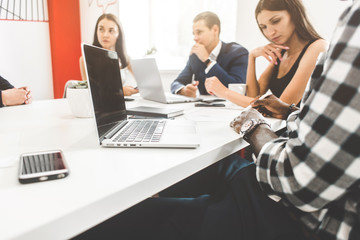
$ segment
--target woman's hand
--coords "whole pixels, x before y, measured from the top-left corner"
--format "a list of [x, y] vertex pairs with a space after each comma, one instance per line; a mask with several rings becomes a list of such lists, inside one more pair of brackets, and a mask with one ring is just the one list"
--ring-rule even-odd
[[[290, 104], [285, 103], [275, 96], [271, 95], [261, 100], [257, 99], [256, 99], [251, 103], [252, 107], [256, 109], [263, 114], [267, 116], [269, 116], [280, 119], [286, 119], [288, 116], [290, 112]], [[295, 107], [294, 108], [293, 110], [297, 110], [299, 108]]]
[[207, 78], [205, 82], [205, 87], [208, 93], [212, 95], [216, 95], [218, 97], [225, 98], [226, 92], [227, 90], [228, 92], [228, 88], [227, 88], [221, 83], [217, 77], [209, 77], [211, 78]]
[[279, 45], [271, 44], [271, 43], [264, 46], [262, 46], [252, 50], [249, 55], [255, 58], [262, 56], [266, 58], [270, 63], [277, 65], [277, 59], [281, 59], [279, 60], [282, 61], [282, 57], [281, 52], [283, 49], [288, 51], [289, 47], [281, 45]]
[[123, 86], [124, 97], [125, 96], [130, 96], [134, 94], [139, 92], [139, 91], [138, 89], [131, 86]]

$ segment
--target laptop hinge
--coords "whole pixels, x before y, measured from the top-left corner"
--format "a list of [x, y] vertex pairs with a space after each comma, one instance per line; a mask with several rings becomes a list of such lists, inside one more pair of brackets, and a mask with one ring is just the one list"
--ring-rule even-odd
[[119, 133], [117, 132], [129, 122], [125, 120], [126, 121], [123, 121], [118, 124], [111, 129], [104, 135], [104, 139], [110, 139], [117, 133]]

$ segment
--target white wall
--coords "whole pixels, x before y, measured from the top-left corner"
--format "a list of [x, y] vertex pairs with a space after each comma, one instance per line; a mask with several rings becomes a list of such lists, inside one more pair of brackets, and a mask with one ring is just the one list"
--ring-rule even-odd
[[45, 22], [8, 21], [0, 20], [0, 30], [1, 34], [0, 41], [0, 75], [2, 76], [10, 82], [16, 87], [29, 86], [33, 93], [33, 99], [48, 99], [53, 98], [53, 89], [52, 72], [49, 33], [49, 24]]
[[118, 17], [119, 4], [117, 0], [101, 0], [95, 1], [83, 0], [79, 0], [80, 6], [80, 12], [81, 34], [81, 41], [92, 45], [94, 35], [95, 25], [98, 18], [104, 13], [111, 13]]

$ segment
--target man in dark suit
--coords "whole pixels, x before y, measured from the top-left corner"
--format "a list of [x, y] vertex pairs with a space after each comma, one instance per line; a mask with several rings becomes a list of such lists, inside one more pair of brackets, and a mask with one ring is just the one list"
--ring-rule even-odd
[[18, 105], [23, 104], [27, 104], [31, 103], [31, 91], [26, 87], [16, 88], [12, 85], [6, 80], [0, 76], [0, 107], [7, 106]]
[[194, 18], [193, 25], [193, 29], [194, 39], [196, 43], [191, 50], [189, 59], [185, 68], [179, 75], [176, 80], [172, 83], [171, 88], [172, 93], [180, 94], [190, 97], [196, 97], [197, 90], [199, 90], [200, 94], [208, 94], [208, 93], [204, 85], [206, 78], [216, 76], [226, 87], [230, 83], [245, 83], [248, 59], [248, 51], [243, 47], [236, 43], [227, 43], [220, 41], [219, 37], [220, 31], [220, 21], [217, 15], [211, 12], [204, 12], [199, 14]]

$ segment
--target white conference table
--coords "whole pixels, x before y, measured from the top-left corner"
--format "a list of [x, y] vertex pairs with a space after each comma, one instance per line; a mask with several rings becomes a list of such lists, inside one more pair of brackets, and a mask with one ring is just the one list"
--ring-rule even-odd
[[[127, 107], [141, 106], [152, 106], [185, 109], [185, 115], [177, 118], [197, 121], [197, 129], [201, 136], [201, 146], [195, 149], [103, 148], [99, 146], [93, 118], [75, 118], [71, 112], [66, 99], [35, 101], [29, 105], [0, 108], [0, 239], [68, 239], [92, 227], [200, 170], [241, 149], [248, 145], [229, 126], [229, 122], [241, 112], [241, 108], [230, 103], [224, 108], [195, 108], [193, 103], [165, 105], [144, 100], [136, 96], [137, 101], [127, 102]], [[21, 153], [48, 150], [59, 149], [63, 151], [70, 170], [69, 176], [64, 179], [30, 184], [19, 184], [18, 177], [19, 157]], [[278, 120], [270, 119], [273, 129], [279, 129], [284, 123]]]

